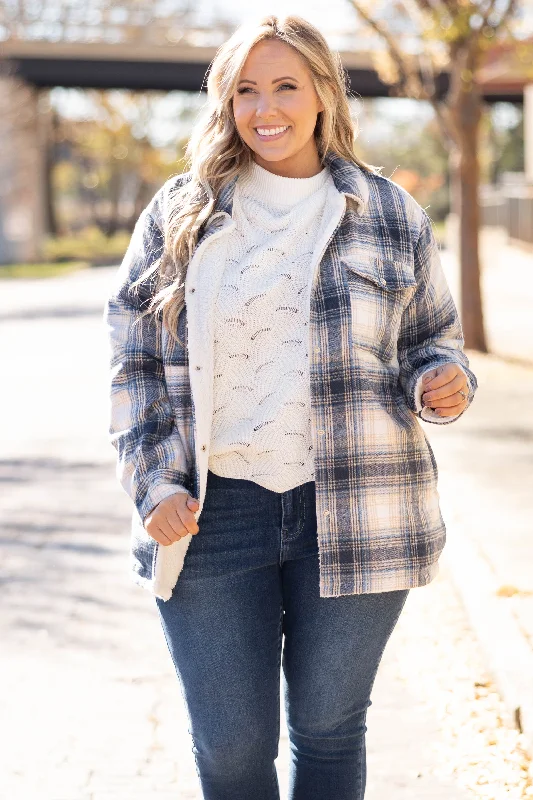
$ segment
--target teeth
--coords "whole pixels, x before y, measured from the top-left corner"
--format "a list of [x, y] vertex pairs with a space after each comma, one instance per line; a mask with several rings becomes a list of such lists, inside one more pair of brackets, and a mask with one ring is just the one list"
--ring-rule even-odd
[[263, 136], [269, 136], [276, 135], [284, 131], [289, 127], [287, 126], [283, 127], [279, 127], [274, 129], [265, 129], [257, 128], [258, 133]]

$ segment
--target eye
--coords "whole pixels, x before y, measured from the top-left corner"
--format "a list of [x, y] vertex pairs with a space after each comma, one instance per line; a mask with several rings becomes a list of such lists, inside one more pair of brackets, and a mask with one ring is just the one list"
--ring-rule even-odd
[[[289, 83], [283, 83], [278, 86], [278, 89], [290, 89], [295, 90], [298, 88], [294, 85]], [[243, 87], [237, 90], [237, 94], [242, 94], [247, 93], [251, 91], [255, 91], [250, 87]]]

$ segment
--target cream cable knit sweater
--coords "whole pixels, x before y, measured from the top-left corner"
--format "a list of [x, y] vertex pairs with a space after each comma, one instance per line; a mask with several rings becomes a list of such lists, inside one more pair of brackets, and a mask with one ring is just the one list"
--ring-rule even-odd
[[273, 491], [282, 492], [314, 479], [314, 456], [312, 448], [308, 358], [310, 285], [313, 271], [312, 254], [323, 216], [327, 211], [326, 200], [331, 177], [327, 168], [311, 178], [296, 179], [277, 176], [254, 163], [250, 174], [238, 178], [233, 199], [233, 215], [236, 225], [220, 248], [214, 243], [206, 254], [202, 269], [209, 269], [208, 261], [225, 256], [225, 266], [215, 304], [213, 412], [209, 462], [209, 469], [220, 476], [252, 480]]

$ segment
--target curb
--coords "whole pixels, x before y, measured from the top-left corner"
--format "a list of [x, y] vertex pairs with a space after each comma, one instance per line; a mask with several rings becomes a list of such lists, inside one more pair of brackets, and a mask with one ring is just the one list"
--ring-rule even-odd
[[481, 551], [468, 537], [465, 531], [462, 536], [450, 532], [441, 556], [461, 597], [471, 624], [484, 652], [504, 704], [517, 728], [524, 736], [524, 744], [529, 755], [533, 758], [533, 650], [521, 630], [518, 621], [505, 598], [498, 597], [496, 593], [498, 586], [493, 570]]

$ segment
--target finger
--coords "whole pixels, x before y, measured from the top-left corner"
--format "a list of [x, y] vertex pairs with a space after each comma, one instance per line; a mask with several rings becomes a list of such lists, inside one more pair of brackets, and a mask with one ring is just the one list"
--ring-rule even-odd
[[167, 509], [165, 517], [159, 524], [168, 537], [175, 541], [183, 537], [188, 533], [175, 509]]
[[160, 528], [153, 523], [152, 523], [144, 528], [150, 536], [156, 541], [164, 546], [172, 545], [172, 540], [170, 540]]
[[195, 517], [192, 511], [186, 507], [183, 509], [176, 509], [176, 514], [181, 524], [185, 529], [185, 533], [197, 534], [198, 530], [198, 525]]
[[428, 402], [453, 395], [461, 389], [466, 390], [464, 376], [458, 374], [449, 382], [439, 388], [430, 391], [426, 390], [423, 395], [423, 399]]
[[429, 401], [428, 405], [435, 408], [447, 408], [452, 407], [456, 405], [461, 405], [466, 403], [466, 399], [462, 395], [456, 392], [451, 395], [446, 397], [436, 399]]
[[440, 408], [435, 411], [440, 416], [446, 417], [450, 416], [454, 416], [462, 412], [466, 406], [466, 402], [445, 408]]
[[431, 381], [433, 379], [436, 377], [437, 373], [436, 369], [433, 369], [426, 371], [423, 376], [423, 379], [422, 383], [423, 387], [426, 387]]
[[451, 363], [442, 365], [437, 368], [437, 375], [425, 384], [424, 389], [431, 390], [439, 388], [447, 383], [454, 378], [457, 373], [458, 375], [458, 367]]
[[198, 500], [187, 494], [179, 493], [172, 497], [172, 501], [170, 506], [167, 510], [167, 516], [169, 523], [181, 536], [186, 535], [189, 533], [193, 534], [198, 532], [198, 527], [194, 513], [198, 510], [199, 504]]

